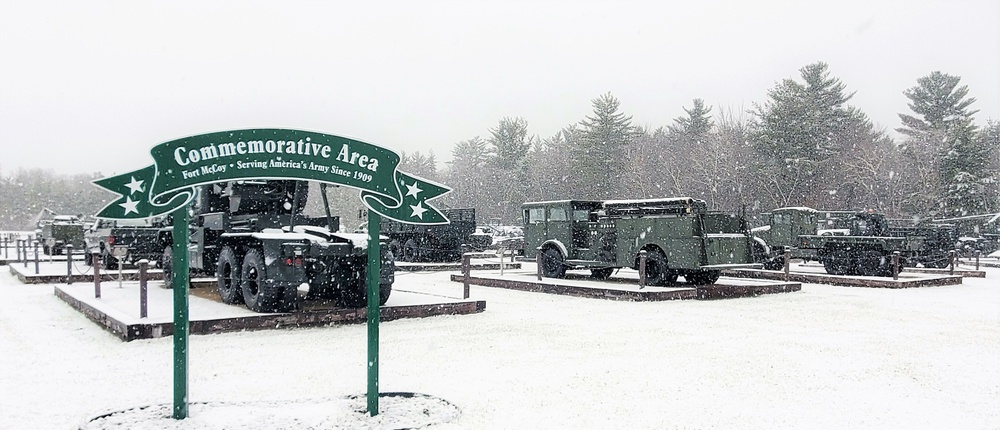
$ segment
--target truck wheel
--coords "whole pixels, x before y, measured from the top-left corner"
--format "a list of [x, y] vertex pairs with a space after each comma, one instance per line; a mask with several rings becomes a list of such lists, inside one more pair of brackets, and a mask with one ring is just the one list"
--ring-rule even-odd
[[822, 261], [825, 270], [828, 274], [835, 275], [844, 275], [848, 273], [848, 268], [845, 259], [835, 257], [830, 255], [823, 258]]
[[105, 253], [102, 257], [102, 263], [104, 268], [109, 270], [117, 269], [119, 265], [118, 259], [109, 253]]
[[549, 247], [543, 251], [542, 272], [543, 276], [551, 278], [564, 278], [566, 270], [561, 252], [557, 249]]
[[43, 245], [43, 253], [46, 255], [51, 255], [51, 251], [52, 252], [49, 246], [47, 245]]
[[[662, 251], [657, 249], [649, 253], [647, 257], [645, 269], [646, 273], [646, 285], [657, 286], [661, 286], [668, 282], [668, 275], [671, 273], [668, 267], [666, 258]], [[674, 276], [672, 280], [676, 281], [676, 276]]]
[[857, 260], [856, 267], [857, 274], [863, 276], [878, 276], [882, 258], [881, 254], [876, 251], [869, 251], [861, 254]]
[[412, 239], [408, 239], [403, 246], [402, 253], [403, 256], [402, 261], [411, 262], [418, 262], [418, 248], [416, 242]]
[[609, 278], [613, 272], [615, 268], [601, 268], [591, 269], [591, 277], [597, 279], [604, 280]]
[[716, 283], [720, 276], [720, 271], [710, 270], [712, 271], [704, 271], [691, 273], [685, 276], [685, 277], [689, 284], [696, 285], [710, 285]]
[[162, 269], [165, 288], [173, 288], [172, 279], [172, 273], [173, 269], [172, 260], [172, 247], [168, 244], [164, 249], [160, 259], [160, 268]]
[[220, 253], [217, 266], [217, 284], [221, 300], [227, 304], [237, 304], [243, 302], [243, 297], [240, 288], [240, 277], [241, 267], [237, 262], [236, 254], [231, 247], [225, 246]]
[[[345, 289], [340, 296], [340, 303], [342, 307], [349, 308], [362, 308], [367, 307], [367, 286], [366, 279], [363, 275], [360, 280], [356, 281], [353, 288]], [[380, 284], [380, 293], [379, 306], [384, 305], [388, 299], [391, 292], [392, 284]]]
[[278, 289], [268, 284], [266, 270], [260, 249], [250, 249], [244, 258], [240, 278], [240, 286], [245, 304], [250, 309], [255, 312], [268, 313], [278, 311], [279, 293]]
[[768, 259], [763, 261], [763, 268], [766, 270], [782, 270], [784, 266], [783, 258], [779, 257]]

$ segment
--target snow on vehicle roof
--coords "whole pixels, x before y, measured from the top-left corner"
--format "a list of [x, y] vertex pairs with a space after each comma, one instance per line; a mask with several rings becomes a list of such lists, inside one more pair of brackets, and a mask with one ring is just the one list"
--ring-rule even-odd
[[673, 197], [671, 198], [643, 199], [608, 200], [603, 202], [606, 205], [634, 205], [651, 204], [674, 203], [685, 203], [704, 202], [703, 200], [691, 198], [692, 197]]
[[781, 207], [783, 208], [779, 208], [772, 210], [772, 212], [779, 211], [802, 211], [815, 213], [820, 212], [817, 210], [812, 208], [806, 207]]

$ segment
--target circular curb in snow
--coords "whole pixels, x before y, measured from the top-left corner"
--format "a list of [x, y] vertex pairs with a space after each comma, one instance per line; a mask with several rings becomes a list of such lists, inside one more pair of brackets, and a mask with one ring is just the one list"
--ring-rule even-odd
[[189, 403], [189, 417], [181, 420], [172, 419], [172, 404], [159, 404], [142, 406], [104, 413], [93, 417], [78, 426], [80, 430], [128, 429], [133, 430], [211, 430], [224, 429], [265, 430], [286, 428], [307, 429], [417, 429], [449, 422], [460, 416], [460, 409], [446, 400], [424, 394], [405, 392], [387, 392], [379, 394], [379, 414], [373, 417], [367, 413], [367, 395], [354, 395], [336, 398], [307, 399], [303, 400], [230, 402], [226, 401]]

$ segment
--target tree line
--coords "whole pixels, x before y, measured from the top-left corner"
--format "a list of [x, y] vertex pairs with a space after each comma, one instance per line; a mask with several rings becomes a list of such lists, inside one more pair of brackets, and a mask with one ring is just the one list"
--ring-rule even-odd
[[711, 208], [732, 212], [762, 213], [778, 207], [805, 206], [828, 210], [875, 209], [896, 218], [929, 219], [1000, 212], [1000, 122], [991, 119], [982, 127], [973, 122], [975, 100], [957, 76], [935, 71], [918, 79], [915, 85], [902, 91], [909, 100], [907, 113], [899, 113], [899, 141], [877, 128], [862, 110], [850, 104], [853, 94], [841, 80], [831, 76], [827, 64], [819, 62], [800, 68], [798, 79], [783, 79], [767, 92], [767, 99], [745, 112], [711, 108], [698, 98], [668, 125], [651, 130], [635, 126], [611, 92], [593, 99], [593, 114], [544, 139], [529, 135], [525, 119], [517, 117], [502, 118], [484, 139], [476, 137], [455, 144], [448, 167], [439, 171], [418, 154], [405, 159], [407, 169], [453, 186], [455, 190], [442, 200], [455, 207], [476, 207], [482, 217], [520, 224], [519, 204], [525, 201], [572, 199], [626, 199], [688, 196], [706, 200]]
[[[819, 62], [800, 68], [798, 77], [784, 79], [768, 90], [766, 100], [745, 111], [708, 107], [702, 99], [694, 99], [672, 123], [652, 130], [634, 125], [617, 98], [608, 92], [592, 100], [593, 113], [544, 139], [529, 133], [527, 120], [515, 116], [503, 118], [485, 133], [453, 144], [450, 161], [439, 170], [434, 151], [401, 153], [401, 170], [446, 184], [454, 190], [436, 202], [445, 207], [476, 208], [479, 221], [520, 225], [520, 204], [526, 201], [573, 199], [627, 199], [689, 196], [707, 201], [710, 208], [731, 212], [761, 213], [783, 206], [805, 206], [830, 210], [876, 209], [896, 218], [929, 219], [1000, 212], [1000, 122], [990, 118], [985, 125], [974, 124], [975, 100], [959, 77], [936, 71], [920, 78], [903, 92], [909, 100], [906, 113], [899, 113], [899, 141], [875, 126], [863, 111], [850, 103], [853, 96], [846, 84], [831, 75], [827, 64]], [[113, 197], [90, 184], [100, 174], [60, 175], [42, 169], [21, 170], [0, 178], [0, 229], [30, 229], [45, 207], [62, 214], [94, 214]], [[329, 197], [346, 230], [356, 226], [361, 205], [355, 190], [334, 188]]]

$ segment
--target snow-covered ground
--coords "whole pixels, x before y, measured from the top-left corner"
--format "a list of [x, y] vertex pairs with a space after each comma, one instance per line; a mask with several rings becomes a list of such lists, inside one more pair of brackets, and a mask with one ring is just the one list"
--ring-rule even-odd
[[[1000, 423], [1000, 269], [986, 268], [987, 279], [965, 278], [965, 285], [898, 290], [805, 285], [800, 292], [715, 301], [620, 302], [531, 293], [472, 286], [472, 298], [488, 301], [482, 314], [398, 320], [381, 324], [381, 392], [416, 392], [442, 399], [458, 408], [460, 415], [439, 429], [997, 429]], [[366, 328], [362, 325], [191, 336], [189, 384], [192, 417], [181, 422], [163, 420], [149, 428], [208, 429], [347, 428], [389, 428], [412, 425], [400, 420], [409, 408], [427, 406], [436, 419], [445, 414], [425, 403], [383, 398], [383, 413], [374, 419], [357, 412], [366, 388]], [[169, 405], [172, 400], [172, 338], [122, 342], [56, 298], [51, 285], [23, 285], [0, 266], [0, 429], [71, 429], [100, 413], [147, 405]], [[429, 291], [459, 297], [463, 285], [447, 281], [448, 273], [398, 273], [397, 288]]]

